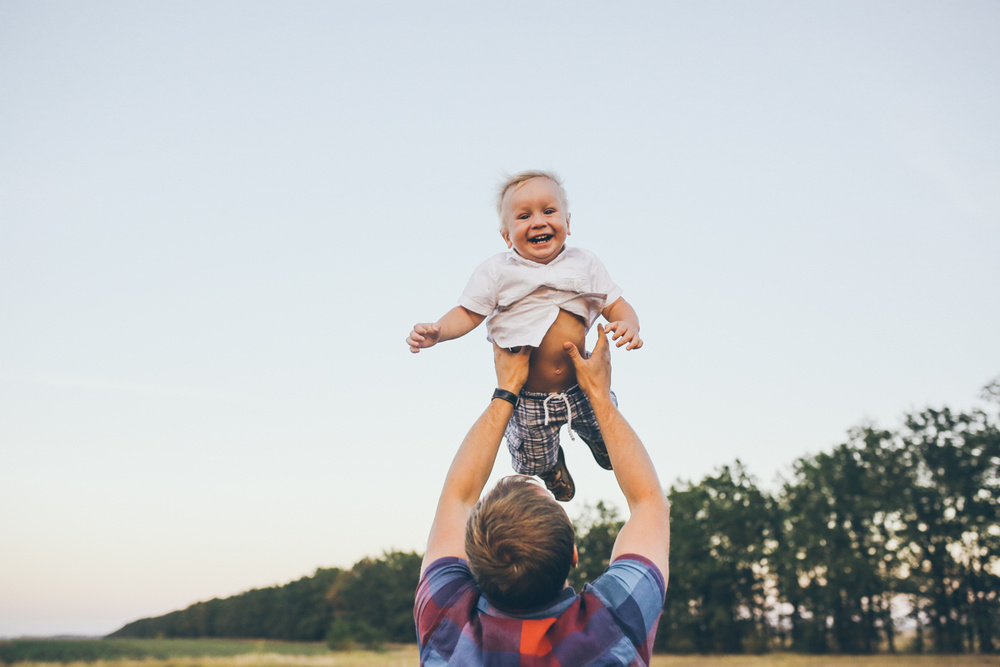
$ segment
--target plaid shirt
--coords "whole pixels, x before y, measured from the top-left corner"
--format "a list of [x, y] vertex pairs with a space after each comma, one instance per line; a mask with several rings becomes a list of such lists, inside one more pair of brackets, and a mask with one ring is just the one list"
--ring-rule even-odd
[[567, 587], [556, 601], [542, 609], [515, 615], [503, 612], [489, 604], [476, 584], [466, 562], [456, 557], [440, 558], [430, 565], [417, 588], [415, 610], [421, 665], [426, 667], [449, 666], [543, 667], [612, 666], [645, 667], [649, 664], [656, 628], [665, 598], [666, 583], [657, 567], [640, 555], [627, 555], [616, 560], [605, 573], [577, 595]]

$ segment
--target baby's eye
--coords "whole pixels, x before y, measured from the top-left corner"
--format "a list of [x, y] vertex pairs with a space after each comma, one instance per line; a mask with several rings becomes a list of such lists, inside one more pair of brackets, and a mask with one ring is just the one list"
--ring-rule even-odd
[[522, 213], [517, 216], [519, 220], [520, 219], [526, 219], [530, 217], [530, 214], [526, 213]]
[[544, 211], [546, 215], [551, 215], [555, 213], [557, 211], [553, 208], [548, 208]]

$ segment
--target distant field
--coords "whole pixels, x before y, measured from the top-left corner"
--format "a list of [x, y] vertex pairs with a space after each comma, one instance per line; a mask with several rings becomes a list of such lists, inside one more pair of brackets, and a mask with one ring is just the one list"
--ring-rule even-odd
[[24, 640], [0, 641], [0, 662], [8, 664], [15, 662], [90, 662], [153, 659], [166, 660], [177, 658], [228, 657], [247, 655], [290, 655], [302, 657], [326, 655], [330, 652], [324, 643], [295, 643], [241, 640], [155, 639], [104, 639], [98, 640], [64, 639], [26, 639]]
[[[418, 664], [416, 647], [412, 645], [390, 647], [383, 651], [330, 652], [324, 644], [226, 640], [15, 640], [0, 643], [0, 663], [22, 667], [53, 667], [53, 663], [60, 663], [59, 667], [412, 667]], [[908, 655], [886, 656], [807, 656], [792, 654], [773, 654], [762, 656], [654, 656], [651, 667], [1000, 667], [1000, 657], [976, 656], [918, 656]]]

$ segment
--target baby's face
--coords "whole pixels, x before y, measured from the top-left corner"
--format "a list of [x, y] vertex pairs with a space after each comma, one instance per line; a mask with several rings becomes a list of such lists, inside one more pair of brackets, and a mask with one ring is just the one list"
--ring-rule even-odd
[[513, 248], [522, 257], [541, 264], [547, 264], [557, 257], [564, 247], [566, 237], [570, 234], [569, 227], [570, 216], [557, 185], [548, 178], [536, 177], [525, 182], [505, 195], [504, 213], [507, 219], [507, 228], [501, 233], [509, 248]]

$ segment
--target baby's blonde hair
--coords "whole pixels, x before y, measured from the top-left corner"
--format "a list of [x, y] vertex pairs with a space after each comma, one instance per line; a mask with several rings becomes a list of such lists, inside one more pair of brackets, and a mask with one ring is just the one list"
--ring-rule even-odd
[[534, 178], [546, 178], [556, 184], [564, 207], [568, 209], [568, 199], [560, 178], [553, 172], [538, 170], [521, 171], [513, 176], [504, 174], [504, 179], [497, 189], [496, 209], [500, 220], [500, 230], [505, 232], [508, 228], [506, 212], [504, 206], [505, 196], [507, 192]]

